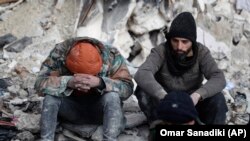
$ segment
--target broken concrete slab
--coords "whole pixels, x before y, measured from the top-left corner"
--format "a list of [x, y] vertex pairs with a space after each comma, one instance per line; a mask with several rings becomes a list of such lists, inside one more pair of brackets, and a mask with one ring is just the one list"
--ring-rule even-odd
[[56, 134], [55, 139], [55, 141], [76, 141], [73, 139], [71, 139], [67, 137], [61, 133], [60, 134]]
[[173, 1], [171, 0], [163, 0], [165, 1], [161, 1], [159, 8], [159, 11], [160, 13], [164, 18], [166, 22], [170, 22], [174, 15], [173, 10]]
[[11, 52], [15, 52], [17, 53], [22, 51], [23, 49], [24, 51], [24, 48], [31, 44], [32, 44], [32, 38], [28, 37], [24, 36], [26, 37], [21, 38], [21, 39], [14, 42], [10, 44], [5, 47], [5, 50]]
[[125, 113], [126, 120], [127, 122], [126, 121], [126, 125], [125, 127], [129, 129], [132, 128], [136, 127], [143, 124], [147, 122], [147, 119], [145, 115], [141, 112], [139, 113]]
[[139, 53], [140, 55], [141, 50], [142, 52], [142, 47], [139, 43], [138, 41], [135, 41], [134, 45], [131, 47], [131, 51], [128, 58], [127, 59], [130, 63]]
[[245, 10], [249, 12], [250, 12], [250, 1], [246, 0], [237, 0], [236, 3], [236, 9], [239, 10]]
[[133, 59], [131, 63], [136, 67], [138, 67], [145, 61], [147, 57], [150, 53], [152, 48], [154, 48], [154, 46], [151, 41], [150, 38], [150, 36], [148, 32], [147, 34], [143, 34], [142, 36], [137, 37], [137, 40], [140, 45], [141, 45], [142, 49], [140, 53]]
[[137, 127], [139, 131], [138, 132], [138, 136], [142, 137], [146, 140], [148, 140], [148, 137], [150, 133], [149, 128], [149, 126], [148, 125], [145, 125]]
[[13, 82], [11, 78], [9, 77], [7, 78], [0, 78], [0, 89], [5, 90], [10, 86], [13, 85]]
[[136, 95], [131, 95], [127, 100], [123, 102], [123, 110], [126, 112], [140, 112], [141, 110], [138, 104], [138, 101], [136, 97], [134, 96]]
[[16, 123], [15, 121], [16, 126], [18, 129], [19, 130], [26, 130], [31, 132], [32, 133], [38, 133], [38, 132], [40, 129], [40, 123], [39, 125], [40, 121], [41, 115], [31, 114], [25, 113], [19, 110], [16, 110], [14, 113], [14, 115], [17, 119]]
[[237, 92], [237, 93], [234, 99], [235, 99], [235, 101], [233, 105], [233, 109], [238, 113], [240, 114], [244, 114], [247, 108], [248, 104], [249, 103], [245, 100], [248, 100], [245, 98], [247, 98], [245, 93]]
[[121, 54], [124, 58], [128, 58], [131, 51], [131, 48], [134, 44], [134, 42], [132, 38], [128, 32], [126, 28], [124, 29], [122, 31], [122, 29], [118, 31], [114, 31], [114, 33], [110, 33], [110, 34], [114, 34], [110, 39], [109, 37], [109, 42], [111, 42], [111, 44], [119, 50]]
[[146, 140], [142, 137], [134, 135], [125, 135], [123, 134], [119, 136], [117, 140], [120, 141], [144, 141]]
[[150, 31], [163, 28], [165, 25], [165, 21], [161, 15], [160, 14], [158, 9], [154, 8], [155, 7], [151, 4], [146, 4], [142, 1], [139, 1], [137, 4], [133, 14], [131, 18], [128, 22], [129, 29], [134, 33], [140, 35], [147, 33]]
[[71, 140], [78, 141], [86, 141], [86, 140], [77, 136], [77, 135], [70, 131], [66, 129], [63, 130], [63, 135], [71, 139]]
[[82, 137], [87, 137], [87, 138], [91, 137], [94, 132], [95, 132], [98, 127], [98, 125], [86, 124], [80, 125], [68, 123], [62, 123], [62, 127], [75, 133], [76, 133]]
[[0, 48], [2, 48], [6, 45], [10, 43], [15, 41], [16, 39], [17, 41], [17, 37], [16, 37], [10, 33], [6, 34], [2, 36], [0, 36]]
[[28, 131], [24, 131], [22, 132], [17, 134], [16, 137], [18, 139], [22, 141], [34, 141], [35, 138], [33, 134]]
[[104, 13], [103, 17], [104, 15], [102, 26], [102, 30], [107, 33], [114, 30], [120, 30], [120, 29], [125, 27], [127, 23], [127, 22], [130, 17], [132, 13], [134, 8], [135, 8], [136, 4], [135, 0], [125, 0], [127, 1], [121, 0], [117, 0], [115, 6], [114, 4], [114, 0], [107, 0], [103, 5]]
[[99, 126], [96, 131], [95, 131], [91, 137], [92, 140], [95, 141], [99, 141], [103, 140], [103, 126]]

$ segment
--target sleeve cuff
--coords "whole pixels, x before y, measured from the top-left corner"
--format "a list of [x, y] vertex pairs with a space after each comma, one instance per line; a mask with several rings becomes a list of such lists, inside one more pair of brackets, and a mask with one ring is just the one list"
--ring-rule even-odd
[[62, 76], [61, 84], [62, 90], [61, 88], [63, 95], [67, 96], [71, 95], [71, 94], [73, 91], [73, 89], [68, 88], [67, 84], [68, 82], [72, 77], [73, 76]]
[[97, 89], [102, 90], [106, 88], [106, 86], [102, 78], [100, 77], [99, 76], [100, 82], [99, 86], [96, 87]]
[[200, 88], [194, 92], [200, 94], [202, 100], [203, 99], [204, 99], [208, 97], [208, 91], [204, 88]]
[[159, 90], [156, 94], [159, 101], [160, 100], [164, 98], [167, 94], [167, 92], [163, 89]]
[[118, 93], [119, 89], [115, 87], [112, 83], [113, 83], [111, 79], [110, 81], [110, 78], [105, 77], [101, 77], [104, 83], [105, 87], [102, 91], [108, 91], [106, 92], [113, 91], [117, 91]]

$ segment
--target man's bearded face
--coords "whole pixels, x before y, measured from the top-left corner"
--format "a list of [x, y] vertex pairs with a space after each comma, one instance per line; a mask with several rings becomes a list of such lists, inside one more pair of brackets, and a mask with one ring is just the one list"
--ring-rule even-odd
[[189, 40], [185, 38], [184, 38], [174, 37], [176, 38], [171, 38], [171, 43], [173, 50], [174, 54], [178, 60], [182, 60], [186, 58], [188, 56], [192, 56], [192, 42]]

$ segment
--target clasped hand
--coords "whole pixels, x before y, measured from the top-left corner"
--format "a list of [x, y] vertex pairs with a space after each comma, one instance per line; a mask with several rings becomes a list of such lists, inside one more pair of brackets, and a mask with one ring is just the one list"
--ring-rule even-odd
[[73, 89], [78, 89], [76, 90], [81, 91], [85, 93], [86, 93], [92, 88], [94, 88], [100, 85], [100, 79], [99, 77], [87, 74], [74, 74], [74, 76], [69, 80], [67, 85], [69, 85], [67, 86]]

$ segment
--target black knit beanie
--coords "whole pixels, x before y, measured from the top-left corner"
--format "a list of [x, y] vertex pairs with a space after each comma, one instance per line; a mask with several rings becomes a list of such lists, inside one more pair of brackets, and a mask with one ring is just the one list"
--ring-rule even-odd
[[181, 124], [189, 122], [193, 120], [195, 120], [195, 121], [200, 118], [198, 118], [198, 113], [190, 96], [190, 95], [185, 92], [179, 91], [175, 91], [168, 93], [160, 102], [156, 110], [158, 119], [173, 123], [177, 124]]
[[196, 30], [196, 24], [194, 18], [190, 12], [185, 12], [181, 13], [172, 21], [169, 32], [166, 35], [167, 39], [169, 39], [175, 37], [179, 37], [186, 38], [190, 40], [194, 43], [196, 42], [197, 35]]
[[[191, 68], [193, 67], [196, 62], [198, 54], [198, 49], [196, 40], [197, 36], [196, 29], [196, 24], [194, 19], [191, 13], [187, 12], [182, 12], [184, 13], [179, 14], [173, 21], [170, 27], [170, 28], [169, 32], [165, 32], [165, 35], [167, 40], [166, 45], [166, 53], [168, 68], [169, 72], [173, 75], [177, 76], [181, 76]], [[193, 56], [191, 57], [180, 57], [176, 56], [173, 50], [172, 45], [170, 41], [171, 37], [172, 39], [173, 37], [177, 37], [189, 39], [192, 43]]]

